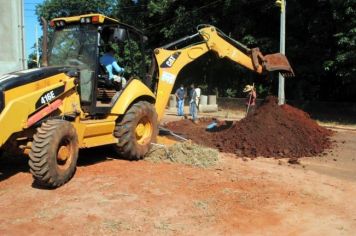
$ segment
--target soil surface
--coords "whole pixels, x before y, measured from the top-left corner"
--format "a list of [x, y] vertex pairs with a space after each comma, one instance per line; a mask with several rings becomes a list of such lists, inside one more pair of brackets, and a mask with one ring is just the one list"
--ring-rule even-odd
[[259, 156], [270, 157], [292, 157], [296, 158], [321, 154], [327, 149], [331, 147], [331, 143], [329, 138], [332, 134], [332, 131], [320, 126], [310, 118], [308, 114], [298, 109], [288, 105], [279, 106], [277, 98], [273, 97], [268, 97], [260, 107], [251, 115], [241, 120], [234, 123], [231, 121], [216, 121], [217, 126], [211, 129], [207, 129], [208, 125], [215, 121], [211, 118], [207, 119], [200, 119], [198, 125], [187, 119], [167, 123], [166, 127], [174, 132], [192, 140], [196, 143], [210, 147], [218, 148], [220, 151], [232, 153], [242, 156], [255, 157]]
[[302, 165], [289, 165], [286, 159], [274, 159], [258, 158], [252, 161], [245, 161], [230, 154], [221, 154], [221, 161], [211, 168], [199, 168], [179, 164], [153, 163], [146, 161], [129, 161], [113, 159], [114, 155], [106, 148], [92, 149], [80, 152], [78, 168], [74, 178], [65, 185], [55, 190], [40, 189], [33, 185], [32, 175], [28, 172], [27, 160], [13, 157], [0, 159], [0, 235], [229, 235], [353, 235], [356, 229], [356, 164], [354, 155], [356, 146], [356, 134], [346, 131], [337, 133], [332, 137], [338, 144], [337, 148], [326, 156], [300, 159]]

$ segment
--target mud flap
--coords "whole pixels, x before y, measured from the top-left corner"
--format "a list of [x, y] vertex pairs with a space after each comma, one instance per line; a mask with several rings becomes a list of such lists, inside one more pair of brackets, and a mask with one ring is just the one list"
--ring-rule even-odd
[[284, 55], [280, 53], [275, 53], [277, 54], [273, 54], [265, 55], [264, 58], [264, 66], [267, 71], [277, 71], [281, 73], [284, 77], [294, 77], [295, 75], [293, 69], [292, 69], [288, 60], [285, 55]]

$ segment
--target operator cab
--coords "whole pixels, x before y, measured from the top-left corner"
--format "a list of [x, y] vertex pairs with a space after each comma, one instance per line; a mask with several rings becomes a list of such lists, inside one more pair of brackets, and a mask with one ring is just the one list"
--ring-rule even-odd
[[48, 51], [48, 66], [62, 66], [74, 68], [79, 72], [79, 90], [82, 109], [91, 115], [103, 115], [108, 114], [122, 92], [123, 88], [118, 84], [110, 80], [108, 71], [105, 66], [100, 63], [100, 59], [107, 51], [109, 47], [115, 50], [115, 58], [119, 66], [125, 69], [124, 73], [118, 75], [127, 79], [129, 83], [132, 78], [144, 78], [145, 72], [144, 49], [143, 45], [145, 37], [142, 32], [131, 26], [121, 23], [114, 19], [98, 14], [90, 14], [80, 16], [59, 18], [53, 19], [50, 24], [54, 29], [54, 33], [51, 44]]

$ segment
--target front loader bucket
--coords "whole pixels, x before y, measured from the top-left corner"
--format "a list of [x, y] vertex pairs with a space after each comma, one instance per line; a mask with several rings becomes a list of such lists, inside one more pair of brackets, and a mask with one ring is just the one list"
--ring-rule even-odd
[[280, 53], [275, 53], [277, 54], [272, 54], [266, 55], [264, 56], [265, 68], [267, 71], [277, 71], [281, 73], [284, 77], [295, 77], [294, 72], [290, 65], [288, 60], [285, 55], [284, 55]]

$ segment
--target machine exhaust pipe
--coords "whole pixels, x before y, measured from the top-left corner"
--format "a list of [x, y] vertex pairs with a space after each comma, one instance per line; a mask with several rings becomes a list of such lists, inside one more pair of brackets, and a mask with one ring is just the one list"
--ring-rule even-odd
[[48, 24], [44, 17], [41, 17], [42, 24], [43, 28], [43, 32], [42, 47], [42, 65], [46, 67], [47, 66], [48, 66], [47, 48], [48, 34]]

